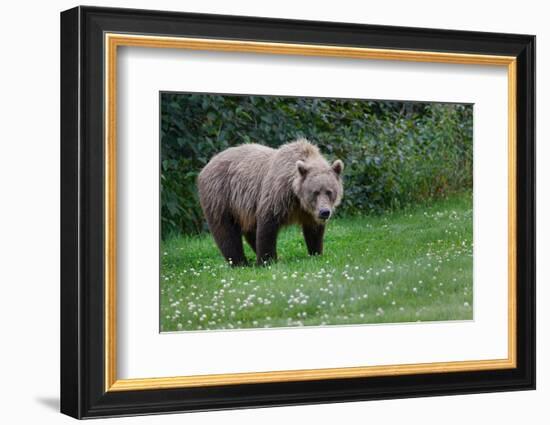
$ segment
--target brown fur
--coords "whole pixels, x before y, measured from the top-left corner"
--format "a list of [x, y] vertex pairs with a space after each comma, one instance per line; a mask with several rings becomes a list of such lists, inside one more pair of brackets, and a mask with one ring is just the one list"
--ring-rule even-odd
[[321, 254], [325, 220], [319, 218], [322, 212], [331, 215], [335, 207], [340, 203], [343, 193], [341, 177], [343, 164], [339, 159], [330, 165], [315, 146], [303, 138], [275, 149], [256, 144], [247, 144], [227, 149], [213, 157], [200, 173], [198, 179], [198, 188], [201, 205], [214, 238], [225, 258], [234, 264], [246, 264], [242, 242], [242, 235], [257, 253], [257, 263], [261, 264], [276, 259], [276, 242], [278, 230], [284, 225], [297, 224], [302, 226], [309, 254]]

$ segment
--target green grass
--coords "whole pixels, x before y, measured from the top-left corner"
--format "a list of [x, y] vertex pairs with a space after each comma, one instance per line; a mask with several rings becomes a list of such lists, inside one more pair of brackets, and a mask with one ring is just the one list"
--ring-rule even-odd
[[[171, 239], [161, 244], [161, 330], [166, 331], [353, 324], [456, 320], [472, 319], [472, 195], [467, 193], [410, 210], [374, 217], [334, 218], [327, 226], [323, 256], [308, 257], [300, 228], [295, 226], [282, 230], [278, 240], [279, 261], [271, 266], [232, 268], [226, 264], [209, 234]], [[254, 256], [252, 250], [246, 245], [246, 253], [251, 260]]]

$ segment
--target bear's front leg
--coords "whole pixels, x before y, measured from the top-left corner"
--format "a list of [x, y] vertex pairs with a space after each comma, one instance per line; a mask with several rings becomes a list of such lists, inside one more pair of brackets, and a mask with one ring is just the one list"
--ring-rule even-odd
[[304, 237], [307, 247], [309, 255], [321, 255], [323, 251], [323, 242], [324, 232], [325, 226], [316, 224], [304, 224], [302, 227]]
[[280, 226], [279, 220], [272, 216], [260, 218], [257, 224], [256, 243], [257, 265], [264, 265], [277, 259], [276, 246], [278, 233]]

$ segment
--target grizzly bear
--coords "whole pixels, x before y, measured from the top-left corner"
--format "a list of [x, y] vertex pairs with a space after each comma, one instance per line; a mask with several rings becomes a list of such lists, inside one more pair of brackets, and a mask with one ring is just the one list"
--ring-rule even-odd
[[341, 201], [343, 194], [342, 174], [344, 165], [340, 159], [329, 164], [316, 146], [302, 138], [275, 149], [257, 144], [245, 144], [227, 149], [214, 156], [198, 175], [198, 189], [201, 206], [214, 239], [225, 259], [233, 265], [247, 265], [242, 240], [242, 235], [256, 253], [256, 263], [261, 266], [277, 259], [276, 246], [278, 232], [284, 225], [297, 224], [301, 226], [309, 255], [318, 255], [322, 253], [325, 224]]

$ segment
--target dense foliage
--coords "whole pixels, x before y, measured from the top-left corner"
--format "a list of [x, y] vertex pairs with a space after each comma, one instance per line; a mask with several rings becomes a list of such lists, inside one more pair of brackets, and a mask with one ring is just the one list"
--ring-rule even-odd
[[163, 93], [161, 97], [161, 170], [162, 234], [164, 239], [169, 235], [198, 233], [206, 229], [197, 196], [196, 176], [213, 155], [229, 147], [245, 143], [259, 143], [273, 147], [277, 147], [298, 137], [305, 137], [317, 144], [329, 161], [340, 157], [345, 163], [345, 195], [338, 214], [348, 215], [380, 213], [423, 202], [455, 192], [471, 189], [473, 174], [472, 130], [473, 122], [471, 105], [283, 97], [269, 96], [233, 96]]

